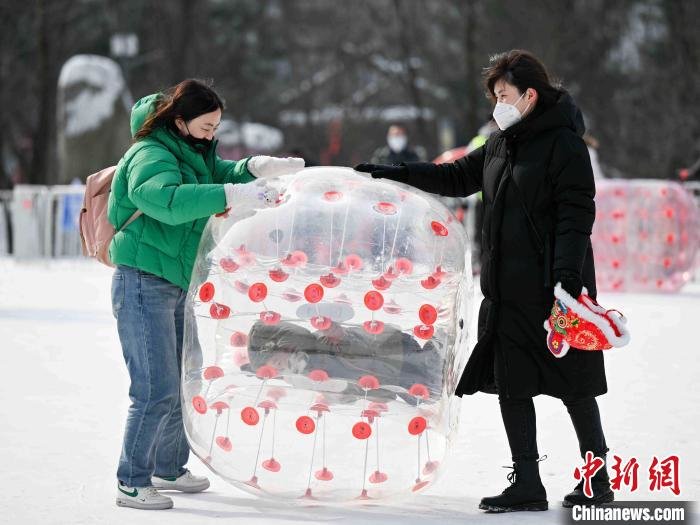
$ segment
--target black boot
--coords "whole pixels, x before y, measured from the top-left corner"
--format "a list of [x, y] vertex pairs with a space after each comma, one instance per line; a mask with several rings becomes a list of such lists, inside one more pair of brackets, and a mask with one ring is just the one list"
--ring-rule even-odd
[[514, 462], [513, 471], [507, 476], [511, 484], [499, 496], [485, 497], [480, 501], [479, 509], [495, 513], [521, 511], [543, 511], [548, 509], [546, 491], [541, 481], [538, 468], [538, 460], [523, 460]]
[[[614, 501], [614, 493], [611, 488], [606, 466], [605, 464], [591, 479], [591, 488], [594, 496], [590, 498], [584, 494], [584, 480], [581, 480], [576, 486], [573, 491], [565, 496], [562, 504], [566, 508], [570, 508], [576, 505], [599, 505], [612, 502]], [[604, 455], [601, 459], [605, 459]]]

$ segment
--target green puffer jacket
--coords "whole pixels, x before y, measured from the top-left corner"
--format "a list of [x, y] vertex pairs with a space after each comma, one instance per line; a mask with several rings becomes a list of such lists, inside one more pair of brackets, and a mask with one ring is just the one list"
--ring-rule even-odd
[[[113, 179], [108, 206], [108, 218], [117, 230], [139, 209], [144, 213], [113, 237], [109, 252], [112, 262], [140, 269], [159, 276], [187, 291], [202, 232], [210, 216], [224, 211], [226, 201], [223, 183], [244, 183], [255, 179], [247, 169], [248, 158], [237, 162], [224, 160], [216, 155], [216, 143], [204, 154], [197, 151], [174, 132], [162, 126], [131, 146], [119, 162]], [[153, 110], [159, 93], [140, 99], [131, 110], [131, 132], [133, 137]]]

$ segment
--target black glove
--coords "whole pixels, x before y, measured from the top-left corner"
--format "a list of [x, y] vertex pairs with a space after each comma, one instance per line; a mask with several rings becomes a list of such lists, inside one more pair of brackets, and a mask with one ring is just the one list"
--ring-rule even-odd
[[384, 178], [404, 183], [407, 183], [408, 179], [408, 168], [404, 165], [396, 165], [370, 164], [362, 163], [353, 168], [357, 171], [368, 173], [374, 178]]
[[581, 295], [583, 284], [581, 277], [579, 274], [570, 270], [555, 270], [554, 275], [555, 283], [560, 283], [563, 289], [576, 300]]

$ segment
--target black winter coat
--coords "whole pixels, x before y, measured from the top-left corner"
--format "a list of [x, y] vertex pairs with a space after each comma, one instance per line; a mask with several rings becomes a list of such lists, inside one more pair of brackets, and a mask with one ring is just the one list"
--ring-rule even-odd
[[563, 92], [556, 104], [547, 109], [537, 108], [522, 121], [490, 137], [484, 146], [453, 163], [436, 165], [425, 163], [408, 164], [408, 184], [432, 193], [448, 196], [467, 196], [482, 189], [484, 210], [482, 237], [481, 286], [484, 298], [479, 311], [478, 339], [457, 388], [457, 396], [482, 391], [516, 399], [544, 394], [562, 398], [596, 396], [607, 391], [602, 351], [572, 351], [562, 358], [556, 358], [547, 349], [544, 322], [549, 315], [553, 302], [553, 276], [558, 269], [579, 273], [591, 297], [596, 297], [595, 272], [590, 237], [595, 216], [595, 186], [587, 148], [581, 137], [584, 131], [583, 117], [569, 95]]
[[422, 160], [416, 151], [407, 147], [399, 152], [392, 151], [388, 146], [384, 146], [375, 151], [370, 162], [377, 164], [397, 165], [402, 163], [417, 162]]

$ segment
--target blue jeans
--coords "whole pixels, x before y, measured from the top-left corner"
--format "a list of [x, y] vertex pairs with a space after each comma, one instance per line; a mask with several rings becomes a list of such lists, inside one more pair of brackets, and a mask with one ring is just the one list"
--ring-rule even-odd
[[130, 487], [151, 486], [151, 475], [162, 477], [178, 476], [186, 472], [185, 465], [190, 454], [183, 424], [180, 397], [180, 382], [186, 291], [152, 274], [121, 265], [114, 272], [111, 289], [113, 314], [117, 320], [120, 342], [131, 381], [129, 395], [131, 400], [117, 473], [118, 480]]

